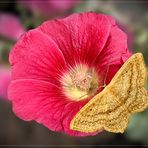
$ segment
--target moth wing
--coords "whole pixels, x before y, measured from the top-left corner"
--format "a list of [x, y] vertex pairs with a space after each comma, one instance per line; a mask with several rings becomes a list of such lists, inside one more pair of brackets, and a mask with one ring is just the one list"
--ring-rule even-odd
[[146, 78], [146, 70], [142, 54], [138, 53], [129, 58], [128, 60], [121, 68], [114, 77], [108, 86], [101, 92], [93, 98], [83, 107], [81, 109], [72, 120], [70, 126], [71, 129], [83, 132], [94, 132], [102, 130], [106, 130], [108, 131], [117, 133], [118, 132], [124, 132], [125, 128], [127, 127], [129, 118], [131, 113], [142, 111], [148, 107], [148, 96], [147, 92], [145, 88]]
[[146, 68], [142, 54], [138, 53], [136, 54], [134, 54], [122, 67], [118, 72], [114, 78], [113, 77], [110, 87], [110, 89], [116, 96], [120, 96], [119, 97], [118, 101], [122, 104], [123, 104], [125, 108], [127, 108], [130, 113], [134, 113], [143, 111], [144, 109], [148, 108], [148, 93], [146, 89], [145, 89], [147, 78], [147, 73]]
[[123, 129], [126, 128], [128, 122], [129, 114], [126, 109], [122, 106], [121, 107], [119, 103], [115, 98], [115, 97], [109, 90], [105, 88], [107, 90], [103, 91], [97, 95], [84, 106], [76, 115], [71, 122], [70, 127], [71, 125], [71, 129], [83, 132], [94, 132], [98, 131], [105, 130], [113, 132], [123, 132]]

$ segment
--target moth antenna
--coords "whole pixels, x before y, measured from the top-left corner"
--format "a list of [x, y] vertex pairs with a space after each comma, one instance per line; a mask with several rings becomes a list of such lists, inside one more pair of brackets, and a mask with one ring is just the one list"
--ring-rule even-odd
[[85, 96], [89, 94], [87, 93], [85, 94], [78, 98], [80, 99]]
[[105, 76], [103, 83], [103, 86], [101, 86], [105, 88], [106, 87], [106, 83], [107, 77], [109, 70], [109, 68], [111, 64], [112, 56], [108, 62], [107, 70]]

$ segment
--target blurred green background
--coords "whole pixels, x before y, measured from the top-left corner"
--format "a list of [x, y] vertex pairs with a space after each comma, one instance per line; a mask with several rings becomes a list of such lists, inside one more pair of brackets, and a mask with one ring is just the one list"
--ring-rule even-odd
[[134, 147], [135, 145], [144, 146], [148, 145], [148, 111], [136, 114], [130, 119], [130, 123], [125, 133], [123, 134], [115, 134], [107, 132], [103, 132], [95, 136], [85, 137], [71, 137], [67, 135], [50, 131], [46, 128], [34, 122], [27, 122], [23, 121], [15, 116], [12, 111], [11, 106], [7, 98], [7, 87], [10, 81], [10, 68], [8, 60], [8, 56], [11, 48], [20, 36], [22, 34], [26, 31], [30, 29], [34, 28], [39, 25], [44, 21], [49, 19], [58, 18], [64, 17], [76, 12], [93, 11], [100, 13], [103, 13], [111, 15], [115, 17], [120, 27], [123, 31], [127, 33], [128, 37], [128, 43], [129, 49], [133, 52], [142, 52], [144, 56], [146, 64], [148, 64], [148, 0], [144, 1], [138, 0], [134, 1], [118, 0], [111, 1], [111, 0], [47, 0], [38, 1], [40, 0], [34, 0], [3, 1], [1, 0], [0, 3], [0, 145], [42, 145], [59, 146], [70, 145], [77, 148], [85, 145], [91, 147], [99, 145], [103, 147], [107, 147], [107, 145], [129, 145]]

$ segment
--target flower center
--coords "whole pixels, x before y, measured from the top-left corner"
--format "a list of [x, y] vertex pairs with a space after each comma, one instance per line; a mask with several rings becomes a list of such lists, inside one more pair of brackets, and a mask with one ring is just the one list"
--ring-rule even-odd
[[89, 97], [89, 96], [94, 95], [94, 94], [97, 90], [98, 86], [98, 78], [97, 74], [93, 68], [89, 68], [88, 66], [79, 64], [81, 65], [79, 65], [76, 66], [70, 70], [65, 74], [64, 75], [61, 80], [64, 91], [64, 92], [70, 99], [78, 101], [82, 100]]
[[74, 77], [72, 79], [74, 86], [83, 91], [88, 91], [90, 89], [91, 85], [92, 78], [92, 74], [87, 72], [81, 72], [83, 71], [79, 72], [75, 74], [74, 73]]

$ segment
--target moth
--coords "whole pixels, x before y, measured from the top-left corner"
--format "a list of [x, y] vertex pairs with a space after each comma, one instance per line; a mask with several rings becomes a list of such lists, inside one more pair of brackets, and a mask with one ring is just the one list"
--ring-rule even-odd
[[109, 84], [98, 94], [91, 99], [87, 104], [83, 106], [80, 110], [74, 117], [71, 121], [70, 125], [70, 129], [83, 132], [94, 132], [104, 130], [111, 132], [118, 133], [123, 133], [127, 127], [128, 125], [129, 119], [132, 114], [138, 112], [140, 112], [148, 108], [148, 93], [145, 87], [147, 79], [147, 74], [143, 56], [141, 53], [136, 53], [129, 58], [115, 75]]

